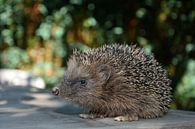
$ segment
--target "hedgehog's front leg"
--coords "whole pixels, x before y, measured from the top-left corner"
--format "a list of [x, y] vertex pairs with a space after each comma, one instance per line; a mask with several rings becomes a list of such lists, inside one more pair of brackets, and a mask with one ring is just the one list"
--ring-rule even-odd
[[80, 114], [79, 116], [84, 119], [91, 119], [100, 118], [104, 118], [105, 116], [101, 114], [98, 114], [100, 113], [96, 110], [91, 110], [86, 114]]
[[126, 115], [118, 116], [113, 119], [116, 121], [122, 121], [120, 122], [125, 121], [134, 121], [138, 120], [138, 116], [133, 114], [134, 115]]

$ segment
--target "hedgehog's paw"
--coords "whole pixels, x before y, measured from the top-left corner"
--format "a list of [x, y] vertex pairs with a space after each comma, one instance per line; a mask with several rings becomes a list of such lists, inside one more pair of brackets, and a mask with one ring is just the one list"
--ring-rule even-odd
[[87, 119], [92, 119], [99, 118], [103, 118], [103, 116], [102, 115], [92, 114], [80, 114], [80, 116], [79, 114], [80, 118]]
[[134, 121], [138, 120], [138, 116], [134, 115], [132, 116], [127, 115], [123, 116], [118, 116], [113, 119], [116, 121], [121, 121], [119, 122], [128, 121]]

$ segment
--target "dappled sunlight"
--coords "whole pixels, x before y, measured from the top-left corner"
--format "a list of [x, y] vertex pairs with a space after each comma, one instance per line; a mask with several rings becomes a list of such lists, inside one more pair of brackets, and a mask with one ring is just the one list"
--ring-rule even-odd
[[0, 105], [4, 105], [8, 103], [7, 100], [0, 100]]
[[[107, 129], [125, 129], [130, 128], [135, 129], [140, 128], [144, 129], [195, 128], [195, 113], [188, 111], [182, 111], [178, 109], [195, 111], [195, 36], [194, 38], [195, 19], [194, 0], [162, 0], [158, 1], [152, 0], [144, 0], [140, 1], [132, 0], [123, 1], [113, 0], [99, 0], [95, 1], [87, 0], [69, 0], [65, 1], [61, 0], [0, 0], [0, 100], [0, 129], [63, 129], [67, 128], [80, 129], [98, 129], [102, 128]], [[67, 63], [72, 55], [73, 51], [86, 51], [92, 48], [97, 48], [105, 44], [110, 45], [115, 43], [120, 44], [135, 45], [142, 48], [147, 55], [152, 54], [162, 67], [167, 70], [168, 77], [171, 81], [173, 100], [166, 115], [153, 119], [140, 119], [139, 121], [123, 122], [115, 122], [113, 118], [91, 119], [80, 119], [79, 113], [88, 113], [89, 109], [80, 106], [62, 99], [53, 95], [51, 89], [59, 83], [67, 68]], [[121, 63], [119, 58], [116, 63]], [[96, 59], [92, 63], [97, 64]], [[128, 54], [125, 58], [129, 59]], [[113, 112], [112, 107], [109, 109]]]
[[55, 100], [50, 100], [54, 97], [53, 96], [47, 93], [29, 93], [31, 94], [27, 94], [30, 96], [34, 98], [35, 99], [29, 100], [21, 100], [22, 105], [23, 104], [36, 106], [40, 107], [44, 107], [53, 108], [60, 105], [63, 106], [61, 105], [65, 104]]
[[34, 75], [29, 72], [21, 70], [9, 69], [0, 69], [0, 84], [6, 85], [17, 86], [30, 86], [40, 88], [42, 89], [45, 88], [45, 83], [43, 79]]

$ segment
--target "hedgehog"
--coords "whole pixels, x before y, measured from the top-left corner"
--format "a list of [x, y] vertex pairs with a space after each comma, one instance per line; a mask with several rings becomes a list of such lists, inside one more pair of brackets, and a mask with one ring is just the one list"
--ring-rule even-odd
[[117, 121], [134, 121], [140, 119], [145, 119], [154, 118], [162, 116], [167, 113], [169, 105], [171, 101], [171, 89], [170, 85], [171, 81], [168, 77], [166, 70], [158, 63], [153, 54], [146, 54], [143, 49], [135, 45], [127, 45], [114, 44], [110, 45], [105, 45], [99, 48], [95, 48], [83, 52], [75, 50], [68, 60], [67, 66], [68, 66], [62, 79], [58, 86], [54, 88], [53, 93], [54, 94], [66, 100], [77, 104], [85, 108], [89, 109], [89, 112], [78, 115], [82, 118], [86, 119], [90, 119], [110, 117]]

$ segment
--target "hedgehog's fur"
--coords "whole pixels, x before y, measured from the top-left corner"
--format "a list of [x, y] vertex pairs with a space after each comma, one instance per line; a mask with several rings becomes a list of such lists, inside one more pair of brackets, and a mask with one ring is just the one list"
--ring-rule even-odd
[[[79, 104], [80, 105], [86, 107], [90, 110], [89, 114], [81, 114], [80, 117], [86, 118], [109, 117], [115, 117], [115, 120], [122, 121], [133, 120], [137, 120], [140, 118], [153, 118], [161, 116], [168, 111], [168, 106], [171, 100], [171, 95], [170, 81], [167, 77], [167, 73], [155, 59], [153, 55], [149, 55], [145, 54], [143, 50], [135, 45], [127, 46], [129, 45], [123, 45], [116, 44], [112, 45], [106, 45], [102, 47], [94, 49], [84, 52], [74, 51], [68, 62], [68, 67], [65, 73], [65, 75], [59, 87], [59, 95], [64, 98]], [[85, 80], [82, 85], [81, 82], [82, 79]]]

